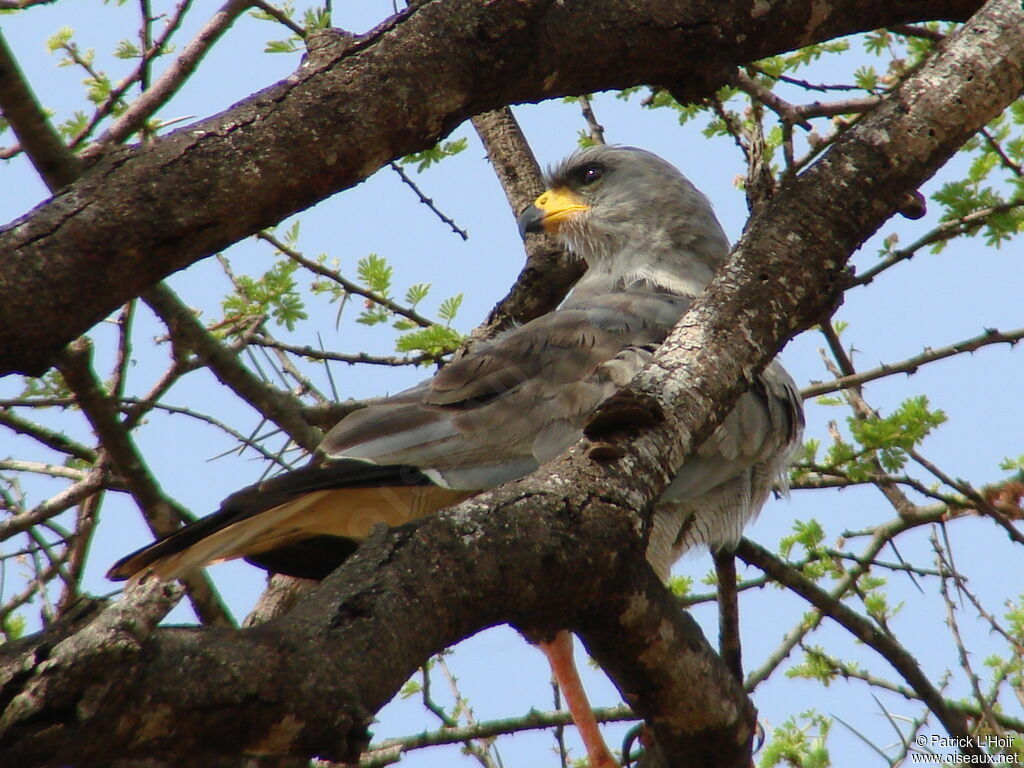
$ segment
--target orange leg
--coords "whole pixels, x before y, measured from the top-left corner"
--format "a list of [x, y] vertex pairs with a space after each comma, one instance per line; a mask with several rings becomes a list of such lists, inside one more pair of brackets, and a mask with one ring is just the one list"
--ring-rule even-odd
[[619, 768], [601, 734], [593, 712], [584, 690], [573, 659], [573, 643], [571, 634], [567, 631], [559, 631], [550, 643], [542, 642], [538, 644], [548, 660], [557, 683], [562, 692], [568, 708], [586, 749], [590, 768]]

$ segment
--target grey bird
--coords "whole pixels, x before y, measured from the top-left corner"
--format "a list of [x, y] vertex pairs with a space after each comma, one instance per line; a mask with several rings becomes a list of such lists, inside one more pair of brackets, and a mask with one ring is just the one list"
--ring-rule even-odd
[[[552, 233], [586, 264], [586, 271], [559, 309], [480, 344], [424, 382], [346, 417], [329, 432], [307, 466], [238, 491], [227, 498], [217, 512], [117, 562], [107, 576], [120, 579], [152, 573], [169, 580], [211, 562], [241, 557], [269, 570], [306, 578], [323, 578], [346, 558], [377, 524], [398, 525], [420, 518], [484, 490], [530, 473], [577, 442], [588, 419], [600, 403], [627, 384], [652, 355], [728, 255], [730, 246], [706, 198], [672, 165], [643, 149], [598, 145], [576, 152], [547, 173], [548, 190], [519, 216], [521, 231]], [[781, 477], [803, 432], [802, 404], [794, 381], [776, 361], [767, 367], [718, 428], [684, 464], [657, 503], [646, 558], [664, 581], [674, 560], [698, 544], [718, 549], [735, 543]], [[610, 764], [600, 755], [591, 764]]]

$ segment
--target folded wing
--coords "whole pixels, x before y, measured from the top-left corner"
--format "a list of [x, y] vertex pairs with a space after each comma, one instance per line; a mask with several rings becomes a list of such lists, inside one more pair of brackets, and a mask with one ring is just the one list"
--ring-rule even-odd
[[583, 425], [596, 406], [632, 378], [686, 310], [690, 300], [678, 296], [644, 291], [595, 296], [534, 320], [474, 349], [471, 353], [447, 365], [435, 377], [378, 404], [352, 413], [331, 430], [308, 465], [229, 495], [217, 512], [117, 562], [107, 576], [124, 578], [151, 571], [170, 579], [209, 563], [241, 557], [278, 572], [318, 579], [335, 568], [377, 524], [395, 526], [425, 516], [478, 492], [527, 474], [580, 439]]

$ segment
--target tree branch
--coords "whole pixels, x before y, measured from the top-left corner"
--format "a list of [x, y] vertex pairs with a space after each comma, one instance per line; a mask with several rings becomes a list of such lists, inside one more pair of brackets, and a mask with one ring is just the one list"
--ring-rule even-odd
[[216, 340], [197, 319], [192, 311], [165, 284], [158, 284], [145, 293], [144, 300], [169, 328], [174, 339], [183, 343], [204, 361], [217, 378], [268, 419], [278, 425], [300, 446], [307, 451], [313, 451], [319, 443], [321, 436], [318, 430], [307, 423], [300, 415], [300, 403], [296, 398], [261, 381], [238, 360], [237, 355]]
[[[648, 566], [640, 537], [650, 506], [690, 450], [714, 428], [753, 375], [795, 331], [819, 318], [838, 286], [848, 256], [977, 129], [988, 122], [1024, 89], [1024, 13], [1015, 0], [993, 0], [881, 105], [843, 135], [810, 169], [784, 187], [752, 221], [735, 254], [624, 395], [609, 399], [587, 432], [619, 448], [620, 458], [604, 464], [589, 460], [586, 440], [532, 475], [488, 492], [414, 525], [380, 532], [286, 616], [248, 630], [157, 628], [143, 642], [53, 657], [38, 640], [18, 646], [1, 673], [0, 760], [14, 764], [108, 759], [157, 752], [173, 756], [225, 753], [311, 755], [350, 760], [365, 743], [366, 721], [432, 653], [478, 630], [502, 621], [543, 631], [574, 629], [641, 716], [650, 721], [670, 765], [748, 765], [754, 714], [738, 685]], [[651, 426], [617, 419], [623, 398], [648, 406]], [[958, 733], [956, 716], [946, 726]]]
[[81, 163], [67, 148], [59, 135], [53, 128], [28, 85], [3, 37], [0, 32], [0, 109], [19, 140], [21, 148], [25, 151], [36, 169], [51, 190], [59, 189], [73, 182], [80, 173]]
[[[754, 14], [747, 0], [707, 3], [696, 0], [647, 0], [621, 15], [619, 3], [578, 0], [482, 4], [472, 0], [443, 0], [415, 5], [362, 37], [342, 39], [291, 77], [256, 94], [227, 111], [140, 146], [112, 150], [70, 188], [0, 232], [0, 373], [15, 370], [39, 374], [51, 364], [54, 352], [124, 302], [171, 273], [362, 180], [390, 159], [428, 148], [470, 116], [506, 104], [644, 83], [672, 83], [676, 97], [696, 101], [725, 83], [733, 67], [788, 48], [883, 25], [918, 21], [925, 11], [917, 5], [870, 0], [821, 8], [809, 0], [771, 4]], [[965, 18], [978, 0], [938, 0], [928, 5], [927, 17]], [[593, 29], [615, 29], [615, 35], [593, 35]], [[47, 271], [33, 268], [45, 260]]]
[[175, 60], [161, 75], [154, 84], [135, 100], [99, 138], [96, 143], [83, 151], [84, 156], [93, 156], [102, 151], [102, 146], [120, 143], [132, 134], [158, 109], [172, 97], [194, 71], [211, 47], [241, 14], [253, 4], [248, 0], [228, 0], [201, 29], [195, 38], [186, 45]]

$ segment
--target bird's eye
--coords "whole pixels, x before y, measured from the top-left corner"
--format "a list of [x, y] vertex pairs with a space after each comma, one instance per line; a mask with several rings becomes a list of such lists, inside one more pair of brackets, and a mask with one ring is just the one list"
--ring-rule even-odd
[[581, 173], [581, 185], [589, 185], [599, 180], [604, 175], [605, 169], [602, 165], [596, 164], [584, 166]]

